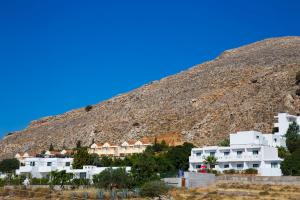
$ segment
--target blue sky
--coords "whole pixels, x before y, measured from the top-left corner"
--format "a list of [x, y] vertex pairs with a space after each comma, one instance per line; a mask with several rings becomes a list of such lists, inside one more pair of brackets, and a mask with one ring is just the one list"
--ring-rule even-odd
[[266, 38], [279, 36], [300, 35], [300, 1], [288, 1], [238, 0], [174, 1], [143, 1], [119, 0], [105, 1], [45, 0], [41, 1], [19, 0], [0, 0], [0, 137], [8, 132], [25, 128], [30, 121], [45, 116], [59, 114], [72, 109], [100, 102], [113, 96], [131, 90], [151, 81], [179, 72], [204, 61], [212, 59], [225, 50]]

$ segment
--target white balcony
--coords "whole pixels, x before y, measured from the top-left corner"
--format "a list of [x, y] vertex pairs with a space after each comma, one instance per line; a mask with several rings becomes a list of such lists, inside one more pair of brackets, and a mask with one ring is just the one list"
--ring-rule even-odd
[[49, 166], [40, 166], [38, 169], [39, 172], [42, 173], [51, 173], [49, 172], [53, 171], [53, 167]]
[[[231, 155], [225, 156], [221, 155], [221, 156], [216, 155], [215, 157], [217, 158], [217, 162], [230, 162], [247, 161], [259, 161], [263, 158], [262, 157], [261, 155]], [[205, 156], [190, 156], [189, 158], [189, 162], [194, 163], [203, 162], [205, 160]]]
[[33, 169], [33, 167], [31, 166], [21, 166], [17, 171], [17, 173], [28, 173], [32, 171]]

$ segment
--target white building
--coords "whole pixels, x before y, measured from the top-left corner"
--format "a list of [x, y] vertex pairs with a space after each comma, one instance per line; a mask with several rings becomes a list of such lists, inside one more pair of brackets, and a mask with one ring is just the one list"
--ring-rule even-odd
[[[64, 170], [68, 173], [70, 173], [74, 174], [74, 178], [91, 179], [93, 178], [93, 175], [97, 174], [103, 171], [109, 167], [84, 166], [83, 165], [83, 169], [74, 169], [72, 168], [73, 158], [39, 158], [35, 157], [33, 158], [25, 158], [25, 166], [20, 166], [20, 167], [16, 172], [17, 175], [24, 175], [28, 176], [29, 175], [33, 178], [49, 178], [50, 173], [53, 171], [60, 171]], [[127, 172], [131, 170], [131, 167], [124, 167]], [[113, 169], [119, 168], [117, 167], [113, 167]]]
[[48, 177], [51, 171], [60, 171], [64, 170], [69, 171], [72, 169], [73, 158], [47, 158], [31, 157], [29, 158], [25, 158], [24, 161], [24, 166], [20, 166], [20, 168], [16, 170], [16, 174], [19, 175], [31, 175], [31, 177], [36, 178], [44, 178]]
[[278, 113], [278, 115], [274, 117], [277, 121], [274, 124], [274, 128], [277, 129], [275, 133], [273, 134], [277, 135], [284, 136], [286, 133], [289, 127], [289, 126], [292, 122], [296, 122], [299, 126], [300, 124], [300, 116], [297, 116], [291, 115], [287, 113]]
[[278, 152], [276, 147], [281, 141], [275, 141], [276, 138], [270, 137], [255, 131], [248, 131], [244, 132], [239, 132], [235, 134], [230, 134], [230, 147], [211, 146], [207, 146], [202, 148], [193, 148], [189, 160], [190, 166], [188, 171], [198, 171], [204, 163], [206, 156], [213, 156], [217, 158], [217, 164], [211, 167], [215, 170], [222, 172], [222, 171], [231, 169], [238, 170], [243, 170], [251, 168], [254, 168], [258, 170], [258, 174], [262, 176], [280, 176], [282, 175], [280, 167], [281, 160], [278, 156]]

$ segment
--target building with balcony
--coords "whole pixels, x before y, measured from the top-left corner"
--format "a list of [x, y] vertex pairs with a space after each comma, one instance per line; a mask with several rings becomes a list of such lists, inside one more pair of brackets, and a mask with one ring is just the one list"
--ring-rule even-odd
[[92, 144], [90, 148], [88, 150], [89, 153], [95, 153], [99, 155], [100, 156], [104, 156], [121, 157], [125, 157], [125, 156], [144, 152], [148, 146], [153, 144], [147, 139], [142, 139], [137, 141], [132, 140], [127, 142], [128, 141], [126, 141], [119, 145], [108, 143], [100, 144], [102, 143], [96, 143]]
[[277, 135], [284, 136], [286, 133], [288, 129], [290, 124], [293, 122], [296, 122], [300, 127], [300, 116], [291, 115], [287, 113], [278, 113], [278, 115], [274, 117], [276, 120], [275, 124], [274, 122], [274, 127], [275, 133], [273, 134]]
[[262, 133], [254, 131], [247, 131], [245, 132], [239, 132], [235, 134], [230, 134], [230, 147], [212, 146], [207, 146], [200, 148], [193, 148], [191, 152], [191, 156], [189, 158], [189, 171], [200, 171], [201, 166], [205, 165], [205, 159], [209, 156], [213, 156], [217, 159], [217, 163], [214, 165], [208, 166], [213, 169], [221, 172], [232, 169], [239, 171], [251, 168], [257, 169], [259, 175], [264, 176], [282, 176], [280, 165], [282, 159], [278, 157], [278, 153], [277, 149], [273, 143], [275, 141], [270, 141], [269, 137], [265, 137]]

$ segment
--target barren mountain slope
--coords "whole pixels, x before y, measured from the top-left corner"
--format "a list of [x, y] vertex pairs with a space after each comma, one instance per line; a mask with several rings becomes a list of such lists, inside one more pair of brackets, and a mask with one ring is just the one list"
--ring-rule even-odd
[[226, 137], [232, 132], [252, 129], [270, 133], [276, 112], [289, 112], [295, 114], [300, 113], [300, 98], [295, 95], [295, 73], [300, 70], [300, 37], [285, 37], [270, 39], [227, 51], [214, 60], [196, 66], [178, 74], [151, 83], [126, 94], [121, 95], [95, 105], [88, 113], [83, 108], [60, 115], [41, 119], [33, 122], [24, 130], [5, 137], [0, 143], [0, 158], [11, 156], [18, 151], [39, 151], [48, 147], [52, 142], [56, 148], [64, 147], [74, 147], [78, 139], [85, 144], [90, 144], [93, 138], [97, 141], [106, 141], [117, 142], [133, 138], [139, 138], [143, 136], [160, 134], [172, 132], [178, 133], [184, 141], [192, 142], [198, 145], [215, 144]]

